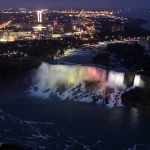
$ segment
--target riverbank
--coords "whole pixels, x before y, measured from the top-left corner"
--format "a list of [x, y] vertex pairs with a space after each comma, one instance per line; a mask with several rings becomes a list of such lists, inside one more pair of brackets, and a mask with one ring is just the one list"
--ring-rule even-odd
[[143, 28], [150, 31], [150, 12], [146, 12], [134, 11], [123, 11], [123, 12], [117, 15], [118, 16], [123, 16], [124, 17], [138, 19], [136, 18], [140, 19], [138, 18], [143, 19], [147, 21], [148, 21], [148, 23], [144, 23], [140, 26]]
[[23, 59], [17, 59], [12, 58], [10, 59], [6, 59], [8, 60], [2, 59], [0, 61], [0, 69], [1, 67], [0, 76], [0, 89], [3, 90], [17, 91], [20, 90], [27, 90], [27, 87], [28, 89], [31, 82], [30, 79], [31, 72], [38, 68], [43, 60], [43, 59], [39, 58], [41, 59], [36, 58], [34, 59], [27, 58]]
[[145, 87], [141, 89], [140, 88], [136, 88], [131, 90], [124, 93], [123, 92], [122, 99], [122, 104], [125, 106], [133, 107], [140, 108], [138, 107], [150, 108], [150, 95], [149, 90], [150, 92], [150, 87]]
[[11, 59], [1, 59], [0, 62], [0, 69], [1, 67], [0, 76], [1, 80], [12, 80], [17, 78], [17, 79], [23, 76], [24, 74], [33, 69], [35, 69], [39, 67], [42, 61], [42, 60], [35, 58], [37, 59], [31, 59], [33, 60], [29, 59], [17, 58], [18, 59], [14, 58], [9, 58]]

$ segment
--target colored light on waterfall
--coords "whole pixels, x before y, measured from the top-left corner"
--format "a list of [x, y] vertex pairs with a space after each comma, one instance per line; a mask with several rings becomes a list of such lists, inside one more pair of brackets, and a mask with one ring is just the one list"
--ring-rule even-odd
[[74, 84], [78, 81], [73, 77], [69, 77], [68, 80], [68, 84]]
[[[58, 83], [59, 82], [66, 84], [77, 84], [81, 82], [88, 81], [92, 81], [103, 82], [107, 83], [108, 87], [110, 84], [111, 86], [124, 87], [125, 75], [125, 73], [112, 71], [108, 71], [100, 68], [89, 66], [83, 66], [65, 65], [51, 65], [43, 62], [39, 69], [39, 71], [37, 75], [38, 76], [41, 78], [40, 80], [52, 82]], [[136, 75], [134, 79], [134, 86], [139, 86], [140, 84], [140, 76], [138, 75]]]

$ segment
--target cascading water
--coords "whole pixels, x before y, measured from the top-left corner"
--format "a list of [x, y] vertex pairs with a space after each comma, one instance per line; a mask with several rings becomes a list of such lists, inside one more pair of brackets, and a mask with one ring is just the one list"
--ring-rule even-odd
[[136, 87], [136, 86], [139, 87], [140, 86], [141, 76], [139, 75], [135, 75], [134, 80], [133, 86]]
[[[76, 101], [80, 101], [89, 102], [95, 101], [98, 103], [107, 103], [104, 101], [109, 101], [109, 105], [111, 102], [112, 104], [121, 105], [121, 95], [123, 91], [119, 91], [117, 87], [125, 87], [124, 82], [125, 77], [125, 73], [123, 73], [112, 71], [107, 71], [103, 69], [95, 67], [87, 66], [78, 66], [72, 65], [74, 66], [66, 65], [51, 65], [47, 63], [42, 63], [36, 73], [33, 77], [33, 85], [34, 85], [30, 90], [30, 94], [47, 98], [52, 94], [56, 95], [61, 99], [68, 99], [66, 98], [72, 99]], [[140, 76], [136, 75], [134, 79], [134, 86], [140, 86]]]
[[66, 78], [69, 74], [70, 75], [73, 77], [79, 78], [83, 80], [88, 80], [92, 79], [93, 80], [106, 81], [106, 79], [107, 71], [100, 68], [93, 67], [81, 66], [77, 66], [61, 65], [49, 65], [50, 69], [50, 71], [52, 71], [57, 72], [63, 74], [61, 75], [65, 74]]
[[108, 77], [108, 83], [112, 84], [116, 86], [123, 86], [124, 84], [124, 73], [119, 73], [114, 71], [110, 71]]

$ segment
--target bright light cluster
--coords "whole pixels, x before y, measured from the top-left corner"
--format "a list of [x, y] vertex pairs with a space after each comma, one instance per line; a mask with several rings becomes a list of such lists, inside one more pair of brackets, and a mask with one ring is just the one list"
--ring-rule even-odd
[[42, 11], [37, 11], [37, 20], [38, 22], [42, 22]]

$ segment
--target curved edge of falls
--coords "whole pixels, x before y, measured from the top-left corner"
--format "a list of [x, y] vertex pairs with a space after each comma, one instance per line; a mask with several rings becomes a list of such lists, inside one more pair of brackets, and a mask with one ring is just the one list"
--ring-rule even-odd
[[[87, 102], [91, 102], [95, 101], [98, 104], [105, 104], [109, 106], [115, 106], [113, 105], [122, 106], [121, 99], [121, 95], [129, 88], [139, 87], [141, 86], [141, 76], [139, 75], [129, 75], [126, 73], [121, 72], [109, 71], [99, 68], [90, 66], [60, 65], [53, 65], [46, 63], [42, 63], [35, 73], [32, 78], [33, 84], [34, 85], [30, 88], [29, 93], [34, 96], [39, 96], [46, 99], [50, 97], [50, 95], [56, 95], [62, 100], [68, 99], [76, 101]], [[131, 86], [129, 87], [128, 87], [127, 82]]]

